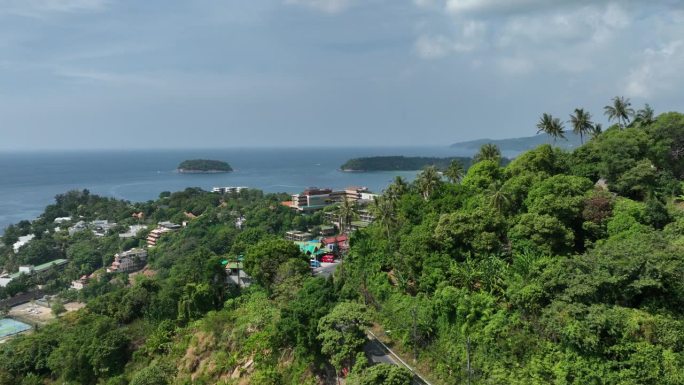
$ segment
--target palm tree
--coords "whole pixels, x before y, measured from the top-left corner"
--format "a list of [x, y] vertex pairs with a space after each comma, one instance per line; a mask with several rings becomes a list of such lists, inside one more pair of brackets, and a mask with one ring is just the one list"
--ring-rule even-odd
[[456, 159], [453, 159], [450, 163], [446, 170], [444, 171], [444, 175], [454, 184], [459, 182], [464, 176], [465, 170], [462, 164]]
[[655, 122], [655, 112], [653, 108], [647, 103], [644, 108], [637, 111], [635, 116], [634, 123], [638, 123], [638, 126], [646, 126], [651, 124]]
[[599, 123], [595, 123], [591, 128], [590, 132], [589, 130], [589, 135], [590, 135], [592, 139], [597, 137], [598, 136], [602, 133], [602, 125]]
[[571, 113], [569, 123], [572, 125], [573, 133], [580, 135], [581, 142], [583, 145], [583, 135], [590, 133], [593, 127], [593, 123], [591, 120], [591, 114], [580, 108], [576, 108], [574, 111], [574, 115]]
[[435, 166], [428, 166], [417, 176], [416, 180], [416, 184], [426, 202], [437, 188], [441, 182], [441, 178]]
[[504, 191], [502, 183], [500, 181], [496, 181], [490, 185], [489, 189], [490, 197], [490, 205], [500, 213], [503, 213], [509, 206], [511, 202], [511, 198], [508, 192]]
[[341, 230], [344, 232], [349, 232], [351, 229], [351, 222], [355, 219], [357, 215], [355, 202], [345, 197], [341, 203], [338, 207], [337, 212], [339, 218]]
[[394, 180], [387, 188], [384, 193], [387, 198], [395, 204], [396, 204], [403, 195], [409, 190], [409, 186], [407, 182], [400, 176], [396, 176]]
[[473, 157], [473, 162], [476, 163], [485, 160], [489, 160], [494, 161], [498, 163], [501, 158], [501, 152], [498, 146], [492, 143], [482, 145], [478, 153]]
[[617, 96], [612, 99], [613, 103], [612, 105], [608, 105], [604, 107], [604, 114], [608, 117], [609, 121], [617, 121], [620, 127], [623, 128], [629, 123], [631, 117], [634, 116], [634, 109], [631, 108], [631, 101], [627, 98]]
[[557, 139], [561, 138], [565, 139], [565, 129], [563, 124], [558, 118], [554, 118], [551, 114], [544, 113], [536, 125], [538, 129], [537, 133], [544, 133], [552, 137], [555, 145]]
[[386, 197], [382, 197], [375, 197], [373, 203], [371, 210], [375, 216], [376, 221], [384, 228], [387, 234], [387, 239], [389, 243], [392, 229], [396, 223], [396, 207], [392, 201]]

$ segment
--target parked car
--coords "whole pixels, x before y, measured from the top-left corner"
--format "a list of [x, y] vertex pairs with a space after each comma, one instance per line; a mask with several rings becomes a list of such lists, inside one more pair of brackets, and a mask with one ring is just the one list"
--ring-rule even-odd
[[310, 260], [310, 264], [311, 268], [317, 268], [321, 266], [321, 263], [318, 261], [314, 259], [315, 260]]
[[325, 254], [327, 255], [322, 256], [321, 261], [326, 263], [330, 263], [334, 262], [334, 256], [330, 254]]

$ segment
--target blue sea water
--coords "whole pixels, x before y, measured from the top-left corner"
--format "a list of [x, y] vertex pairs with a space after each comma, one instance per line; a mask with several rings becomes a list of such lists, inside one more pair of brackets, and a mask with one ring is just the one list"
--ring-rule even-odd
[[[351, 186], [365, 186], [376, 192], [381, 192], [397, 174], [411, 180], [415, 177], [416, 172], [391, 172], [347, 173], [339, 171], [339, 166], [351, 157], [385, 155], [428, 156], [460, 156], [447, 147], [413, 148], [281, 148], [189, 150], [33, 152], [0, 153], [0, 232], [8, 225], [26, 219], [31, 220], [41, 214], [45, 206], [53, 202], [55, 195], [74, 189], [88, 189], [93, 193], [133, 201], [144, 201], [157, 198], [161, 191], [176, 191], [191, 187], [210, 189], [215, 186], [243, 186], [260, 189], [267, 192], [299, 192], [310, 186], [340, 188]], [[174, 170], [181, 161], [196, 158], [226, 160], [236, 171], [228, 174], [179, 174]]]

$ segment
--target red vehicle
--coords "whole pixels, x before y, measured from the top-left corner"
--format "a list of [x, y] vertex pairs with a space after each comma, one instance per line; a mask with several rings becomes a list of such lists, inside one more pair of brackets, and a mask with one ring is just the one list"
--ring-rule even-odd
[[330, 263], [334, 262], [334, 256], [330, 254], [327, 254], [321, 257], [321, 262]]

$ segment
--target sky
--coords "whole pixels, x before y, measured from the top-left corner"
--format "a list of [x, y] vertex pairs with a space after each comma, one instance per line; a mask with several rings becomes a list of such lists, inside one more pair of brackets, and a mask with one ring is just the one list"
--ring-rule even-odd
[[684, 109], [684, 0], [257, 0], [0, 0], [0, 150], [166, 148], [309, 146], [395, 146], [444, 145], [463, 140], [534, 135], [538, 118], [545, 111], [566, 120], [575, 107], [591, 110], [596, 121], [605, 122], [602, 109], [616, 95], [628, 97], [637, 109], [647, 102], [658, 112]]

